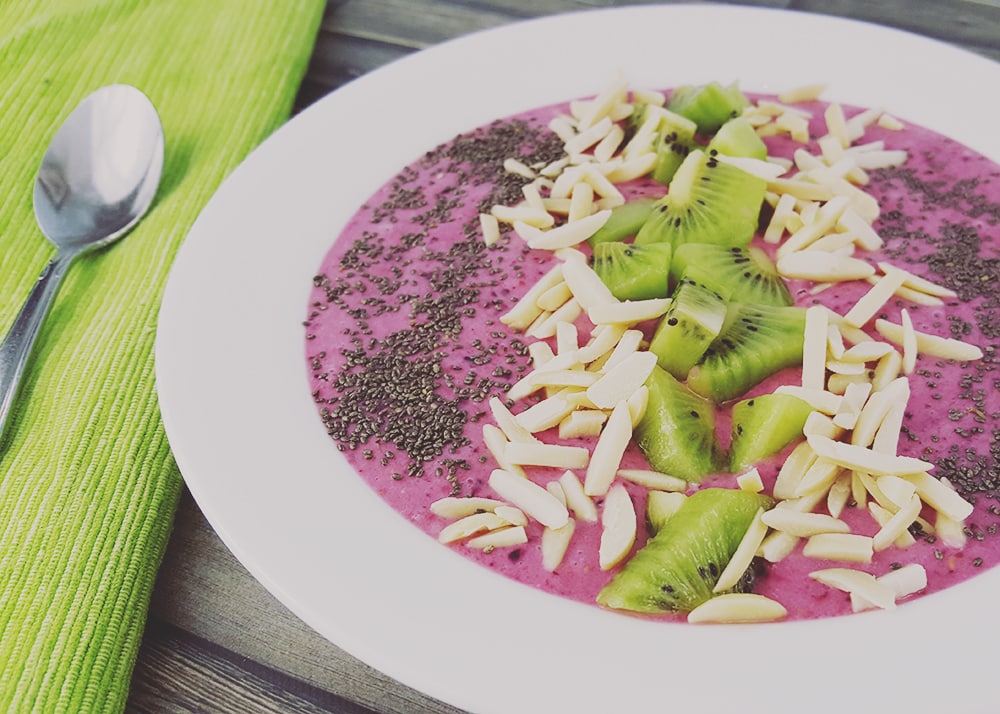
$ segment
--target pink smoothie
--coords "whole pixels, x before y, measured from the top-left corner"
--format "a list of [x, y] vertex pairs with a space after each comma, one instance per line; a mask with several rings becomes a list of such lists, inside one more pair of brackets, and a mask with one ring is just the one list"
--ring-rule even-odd
[[[420, 531], [433, 538], [447, 522], [429, 513], [428, 504], [447, 495], [495, 497], [485, 481], [496, 464], [480, 442], [483, 423], [493, 421], [486, 400], [502, 394], [530, 368], [525, 338], [498, 321], [554, 261], [548, 253], [528, 250], [518, 237], [508, 233], [491, 249], [484, 246], [477, 215], [495, 204], [517, 204], [523, 179], [504, 173], [503, 160], [518, 155], [528, 165], [561, 157], [561, 143], [545, 128], [550, 118], [567, 108], [554, 105], [495, 122], [427, 152], [378, 190], [350, 221], [317, 270], [306, 322], [306, 360], [319, 416], [360, 477]], [[900, 308], [907, 307], [918, 330], [960, 338], [983, 348], [984, 360], [965, 365], [922, 357], [910, 379], [912, 394], [898, 451], [935, 463], [934, 476], [946, 476], [976, 508], [967, 521], [968, 544], [956, 550], [919, 533], [915, 546], [880, 551], [864, 569], [878, 576], [901, 564], [920, 563], [928, 570], [928, 594], [973, 576], [998, 563], [1000, 511], [1000, 376], [995, 370], [1000, 328], [1000, 166], [954, 141], [910, 124], [903, 132], [870, 127], [864, 141], [884, 139], [888, 148], [908, 150], [911, 159], [901, 168], [873, 171], [868, 189], [883, 207], [875, 228], [887, 243], [882, 251], [865, 258], [886, 260], [956, 291], [960, 297], [939, 308], [921, 307], [896, 299], [878, 315], [899, 323]], [[612, 574], [598, 568], [599, 524], [579, 523], [563, 564], [552, 574], [541, 567], [539, 524], [530, 524], [528, 544], [485, 553], [459, 545], [447, 546], [499, 573], [550, 593], [590, 603]], [[845, 565], [803, 557], [800, 547], [780, 563], [759, 565], [753, 590], [782, 602], [792, 620], [850, 613], [849, 597], [807, 577], [810, 570]], [[799, 305], [821, 302], [842, 315], [869, 287], [858, 281], [811, 295], [806, 284], [791, 284]], [[872, 534], [877, 530], [865, 509], [848, 507], [842, 516], [857, 533]], [[627, 196], [663, 193], [663, 187], [644, 179], [621, 188]], [[766, 393], [782, 382], [798, 383], [798, 371], [788, 370], [754, 389]], [[785, 454], [758, 465], [768, 490]], [[789, 156], [797, 144], [769, 138], [771, 154]], [[648, 468], [640, 452], [633, 446], [626, 454], [624, 467]], [[645, 489], [628, 485], [638, 513], [645, 513]], [[822, 104], [803, 105], [816, 117], [813, 136], [821, 134]], [[719, 475], [705, 485], [736, 485], [732, 476]], [[540, 481], [560, 476], [560, 469], [534, 471]], [[729, 425], [724, 404], [719, 415], [720, 433]], [[639, 545], [647, 538], [640, 524]]]

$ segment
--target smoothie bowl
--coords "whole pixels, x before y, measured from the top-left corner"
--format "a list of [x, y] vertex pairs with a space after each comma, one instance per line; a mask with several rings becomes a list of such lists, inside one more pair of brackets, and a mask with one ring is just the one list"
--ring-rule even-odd
[[895, 605], [967, 579], [997, 563], [999, 394], [994, 373], [1000, 304], [995, 278], [1000, 258], [1000, 166], [959, 143], [877, 109], [823, 102], [816, 85], [760, 97], [714, 82], [665, 90], [635, 89], [621, 78], [599, 94], [501, 119], [435, 147], [384, 185], [350, 221], [317, 273], [305, 323], [304, 347], [314, 400], [327, 431], [368, 484], [412, 524], [484, 566], [544, 591], [622, 611], [699, 622], [736, 622], [819, 617]]
[[[992, 614], [1000, 580], [992, 564], [988, 482], [980, 478], [992, 437], [974, 410], [983, 393], [986, 420], [994, 412], [989, 323], [969, 318], [990, 310], [985, 294], [947, 280], [947, 263], [971, 255], [974, 233], [989, 235], [989, 170], [976, 169], [1000, 158], [983, 81], [1000, 81], [995, 64], [927, 40], [866, 25], [795, 13], [702, 5], [634, 8], [569, 15], [484, 33], [414, 55], [342, 88], [277, 132], [227, 181], [203, 214], [178, 256], [164, 303], [157, 347], [157, 377], [167, 433], [185, 480], [211, 524], [246, 567], [298, 616], [330, 640], [403, 683], [472, 712], [633, 710], [662, 700], [667, 682], [673, 702], [719, 711], [745, 705], [747, 693], [781, 687], [770, 711], [842, 711], [859, 697], [897, 708], [963, 707], [975, 712], [992, 668], [989, 658], [962, 656], [973, 630], [984, 643], [998, 635]], [[684, 613], [644, 614], [600, 604], [596, 596], [626, 562], [601, 569], [602, 514], [617, 483], [630, 495], [636, 531], [628, 559], [646, 543], [648, 493], [678, 487], [631, 440], [604, 496], [590, 496], [599, 518], [589, 522], [566, 505], [577, 526], [561, 559], [543, 562], [543, 524], [517, 495], [494, 493], [489, 478], [500, 466], [482, 436], [506, 417], [492, 400], [535, 378], [543, 340], [558, 360], [572, 332], [541, 338], [503, 320], [556, 264], [577, 250], [591, 270], [589, 242], [566, 248], [531, 247], [503, 213], [527, 199], [518, 162], [537, 174], [562, 154], [564, 141], [547, 123], [618, 82], [618, 67], [631, 92], [735, 81], [754, 103], [818, 81], [829, 85], [819, 98], [786, 103], [811, 113], [809, 153], [821, 158], [827, 106], [838, 103], [846, 121], [870, 108], [886, 110], [845, 151], [882, 139], [885, 151], [907, 151], [902, 165], [865, 169], [870, 182], [857, 185], [879, 201], [878, 251], [856, 245], [851, 256], [874, 266], [874, 274], [848, 281], [783, 276], [799, 308], [827, 307], [827, 331], [885, 276], [884, 263], [935, 285], [908, 278], [908, 291], [952, 290], [927, 306], [901, 288], [859, 330], [904, 354], [905, 347], [877, 330], [903, 326], [904, 307], [916, 332], [982, 349], [982, 359], [938, 358], [922, 347], [907, 378], [909, 404], [897, 441], [897, 456], [930, 464], [975, 511], [961, 518], [964, 545], [941, 545], [934, 505], [923, 500], [910, 547], [875, 548], [874, 496], [850, 491], [838, 518], [872, 544], [872, 562], [811, 558], [763, 560], [749, 590], [781, 604], [787, 614], [766, 623], [694, 626]], [[315, 378], [338, 379], [337, 359], [367, 367], [351, 408], [364, 413], [363, 393], [387, 389], [393, 369], [407, 369], [415, 385], [435, 386], [429, 397], [407, 383], [397, 433], [406, 450], [370, 439], [383, 427], [374, 419], [349, 419], [369, 432], [368, 444], [317, 402]], [[922, 565], [928, 585], [854, 614], [851, 594], [809, 573], [838, 569], [866, 571], [873, 579]], [[449, 507], [474, 495], [504, 503], [479, 505], [490, 521], [528, 516], [523, 544], [468, 546], [469, 538], [439, 539], [465, 517]], [[753, 467], [769, 500], [796, 442], [746, 468], [724, 463], [684, 493], [719, 487], [757, 497]], [[939, 167], [919, 149], [925, 130], [976, 173], [976, 188], [954, 173], [942, 184], [922, 170]], [[335, 301], [322, 311], [351, 310], [339, 326], [351, 354], [320, 357], [316, 341], [334, 339], [312, 314], [329, 289]], [[764, 239], [781, 197], [766, 188], [754, 242], [774, 264], [796, 221], [789, 218], [776, 244]], [[711, 398], [718, 457], [731, 456], [734, 399]], [[737, 53], [686, 61], [704, 42], [696, 33], [675, 33], [668, 47], [661, 40], [666, 26], [712, 27], [712, 39]], [[791, 365], [757, 383], [746, 398], [803, 384], [802, 368]], [[627, 199], [664, 192], [666, 185], [642, 176], [616, 185]], [[594, 449], [595, 437], [580, 433], [560, 441], [557, 428], [530, 432], [538, 441]], [[775, 157], [793, 158], [801, 143], [784, 132], [764, 139]], [[572, 470], [586, 491], [587, 468], [510, 464], [557, 479]], [[338, 282], [349, 270], [373, 280], [364, 293], [339, 294]], [[384, 235], [340, 241], [338, 235], [380, 217]], [[515, 417], [564, 383], [502, 404]], [[575, 323], [578, 350], [586, 347], [596, 326], [583, 310]], [[905, 474], [883, 474], [883, 498], [905, 494]], [[502, 240], [487, 248], [480, 213], [498, 219]], [[927, 670], [929, 686], [916, 689], [889, 684]], [[643, 335], [635, 352], [648, 351], [656, 322], [630, 327]], [[922, 59], [921, 71], [884, 63], [886, 56]], [[500, 162], [487, 177], [473, 168], [487, 153]], [[836, 323], [846, 352], [855, 345], [850, 327]], [[511, 137], [509, 118], [538, 116]], [[482, 278], [456, 281], [456, 265]], [[806, 515], [830, 515], [827, 498]], [[960, 395], [955, 412], [933, 406]], [[432, 171], [436, 189], [415, 190]], [[460, 209], [443, 200], [460, 190]], [[583, 429], [599, 416], [573, 417]], [[997, 256], [982, 245], [983, 266]], [[799, 535], [797, 556], [812, 535]], [[842, 387], [862, 375], [841, 374]], [[487, 135], [485, 143], [452, 140]], [[391, 337], [403, 324], [414, 333]]]

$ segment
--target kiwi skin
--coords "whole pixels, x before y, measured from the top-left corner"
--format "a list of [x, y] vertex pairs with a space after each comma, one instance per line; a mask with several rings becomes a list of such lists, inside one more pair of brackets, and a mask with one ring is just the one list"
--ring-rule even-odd
[[783, 369], [801, 364], [804, 339], [805, 309], [797, 306], [781, 307], [730, 302], [728, 306], [725, 324], [697, 364], [688, 372], [687, 385], [695, 392], [720, 403], [739, 397], [767, 377]]
[[724, 296], [728, 300], [745, 303], [790, 306], [795, 301], [785, 281], [777, 272], [773, 263], [764, 251], [755, 246], [739, 247], [729, 247], [706, 243], [688, 243], [676, 248], [671, 264], [671, 279], [676, 282], [685, 277], [702, 283]]
[[647, 614], [689, 611], [711, 598], [719, 576], [735, 552], [758, 510], [771, 508], [773, 501], [768, 496], [738, 489], [706, 488], [691, 494], [678, 509], [598, 594], [597, 602], [605, 607]]
[[792, 442], [802, 438], [806, 420], [813, 409], [807, 402], [795, 396], [771, 393], [736, 402], [732, 410], [732, 440], [730, 446], [730, 469], [734, 472], [741, 472], [762, 460], [777, 453]]

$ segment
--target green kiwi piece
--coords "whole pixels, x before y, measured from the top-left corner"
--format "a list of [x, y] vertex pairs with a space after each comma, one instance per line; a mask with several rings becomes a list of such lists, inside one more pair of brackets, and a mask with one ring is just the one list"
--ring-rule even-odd
[[728, 304], [726, 320], [719, 334], [688, 374], [687, 384], [693, 391], [719, 403], [737, 398], [769, 376], [781, 370], [801, 363], [804, 340], [805, 308], [791, 306], [783, 307], [732, 302]]
[[697, 126], [693, 121], [674, 113], [664, 110], [664, 115], [660, 121], [659, 134], [657, 145], [657, 161], [652, 174], [653, 179], [662, 184], [669, 184], [675, 173], [686, 157], [694, 150], [702, 146], [695, 141]]
[[671, 261], [671, 278], [676, 283], [684, 276], [700, 282], [722, 294], [726, 299], [736, 302], [782, 306], [790, 306], [795, 302], [786, 282], [778, 273], [773, 263], [764, 251], [757, 246], [739, 247], [729, 247], [705, 243], [688, 243], [677, 247]]
[[658, 199], [654, 197], [640, 197], [627, 202], [612, 209], [608, 220], [588, 240], [589, 245], [594, 248], [599, 244], [607, 242], [619, 242], [633, 237], [645, 222], [654, 208]]
[[791, 395], [770, 393], [737, 402], [732, 409], [732, 439], [730, 447], [730, 468], [734, 473], [743, 471], [764, 459], [780, 451], [795, 440], [802, 438], [804, 425], [813, 408], [806, 401]]
[[709, 474], [717, 473], [725, 468], [725, 458], [716, 438], [715, 427], [715, 407], [711, 402], [693, 392], [668, 372], [656, 365], [646, 382], [649, 392], [648, 403], [643, 417], [636, 427], [636, 442], [653, 469], [697, 484]]
[[677, 282], [669, 308], [660, 320], [650, 342], [649, 351], [656, 353], [659, 366], [680, 380], [685, 379], [688, 372], [698, 361], [722, 328], [726, 315], [726, 302], [723, 296], [700, 282], [685, 278]]
[[[748, 491], [720, 488], [707, 488], [691, 494], [669, 519], [599, 592], [597, 602], [605, 607], [647, 614], [690, 611], [713, 596], [713, 589], [720, 575], [734, 554], [759, 509], [768, 509], [774, 504], [769, 497]], [[749, 590], [749, 582], [745, 578], [734, 590]]]
[[620, 242], [607, 242], [596, 245], [593, 254], [593, 269], [618, 300], [639, 300], [666, 297], [669, 293], [669, 271], [672, 249], [669, 244], [634, 245]]
[[693, 121], [697, 124], [700, 133], [713, 133], [729, 120], [740, 115], [750, 102], [735, 83], [725, 86], [716, 81], [701, 85], [688, 85], [680, 86], [672, 92], [667, 105], [668, 109]]
[[723, 124], [709, 142], [707, 149], [710, 153], [714, 150], [721, 154], [736, 157], [745, 157], [766, 160], [768, 152], [767, 147], [755, 130], [753, 126], [746, 118], [736, 117]]
[[694, 150], [685, 159], [670, 182], [667, 195], [658, 201], [647, 220], [636, 235], [635, 242], [639, 244], [669, 242], [676, 249], [685, 243], [700, 242], [742, 247], [748, 245], [757, 229], [759, 216], [765, 193], [766, 182], [738, 168], [721, 162], [700, 150]]

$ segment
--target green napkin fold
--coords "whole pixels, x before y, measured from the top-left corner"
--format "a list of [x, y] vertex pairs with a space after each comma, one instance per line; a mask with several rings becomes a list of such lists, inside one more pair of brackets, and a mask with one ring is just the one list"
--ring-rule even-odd
[[166, 139], [163, 181], [150, 213], [121, 244], [78, 260], [67, 275], [43, 329], [8, 427], [8, 443], [0, 453], [0, 712], [122, 711], [154, 581], [167, 542], [182, 482], [160, 422], [154, 382], [153, 346], [158, 309], [172, 259], [196, 217], [228, 172], [287, 118], [310, 55], [325, 3], [321, 0], [4, 0], [0, 5], [0, 333], [5, 334], [28, 291], [54, 251], [35, 226], [32, 205], [32, 180], [50, 138], [78, 101], [103, 84], [130, 83], [144, 91], [160, 111]]

